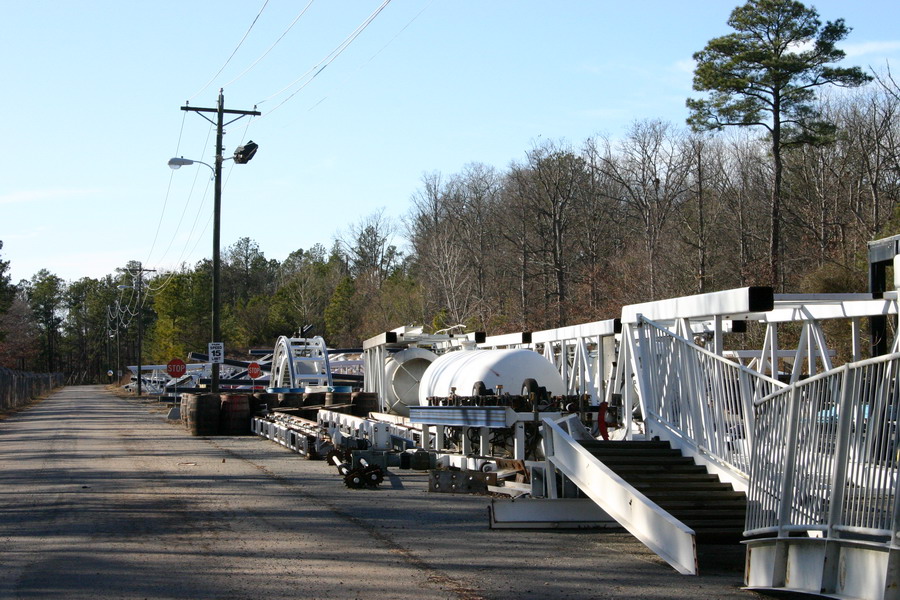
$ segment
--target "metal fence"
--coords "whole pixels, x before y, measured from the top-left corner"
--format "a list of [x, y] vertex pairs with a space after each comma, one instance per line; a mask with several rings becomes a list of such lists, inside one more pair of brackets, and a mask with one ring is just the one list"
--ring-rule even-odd
[[18, 407], [35, 398], [48, 393], [54, 389], [64, 384], [64, 377], [62, 373], [36, 373], [15, 371], [0, 367], [0, 410]]
[[847, 365], [812, 377], [762, 399], [756, 403], [755, 443], [748, 502], [747, 535], [773, 534], [787, 535], [792, 531], [820, 531], [829, 537], [865, 536], [889, 540], [898, 527], [895, 521], [900, 447], [897, 419], [900, 408], [900, 352]]
[[645, 389], [641, 395], [645, 421], [651, 429], [664, 428], [714, 461], [734, 471], [745, 480], [750, 474], [751, 449], [753, 445], [753, 400], [764, 397], [785, 384], [709, 351], [649, 320], [643, 319], [638, 334]]

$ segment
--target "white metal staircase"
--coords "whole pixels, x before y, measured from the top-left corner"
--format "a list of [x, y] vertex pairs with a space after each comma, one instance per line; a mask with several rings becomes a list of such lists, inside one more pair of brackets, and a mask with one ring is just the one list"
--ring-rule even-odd
[[[773, 296], [770, 307], [761, 306], [749, 288], [625, 308], [616, 370], [606, 390], [606, 400], [621, 400], [625, 424], [621, 445], [628, 447], [629, 439], [658, 440], [655, 458], [639, 458], [646, 449], [631, 445], [623, 465], [614, 451], [590, 441], [570, 422], [545, 423], [549, 465], [566, 475], [600, 507], [682, 573], [697, 573], [697, 543], [708, 523], [732, 524], [746, 490], [747, 585], [754, 588], [798, 591], [836, 598], [900, 598], [900, 496], [897, 492], [900, 451], [900, 353], [832, 368], [833, 351], [828, 348], [821, 322], [831, 319], [850, 319], [853, 357], [860, 354], [860, 318], [897, 313], [896, 293], [877, 299], [862, 294], [835, 296]], [[692, 470], [681, 454], [735, 488], [711, 508], [689, 490], [652, 489], [645, 486], [647, 472], [671, 480], [671, 470]], [[725, 350], [721, 334], [741, 320], [761, 322], [767, 331], [763, 350], [755, 352]], [[800, 340], [796, 349], [787, 350], [778, 346], [778, 326], [784, 323], [800, 323]], [[725, 519], [690, 521], [695, 513], [678, 511], [692, 505], [713, 510], [725, 507]], [[663, 442], [677, 449], [677, 454], [664, 449]], [[782, 375], [791, 383], [782, 383], [772, 375]], [[710, 335], [697, 335], [706, 327]]]

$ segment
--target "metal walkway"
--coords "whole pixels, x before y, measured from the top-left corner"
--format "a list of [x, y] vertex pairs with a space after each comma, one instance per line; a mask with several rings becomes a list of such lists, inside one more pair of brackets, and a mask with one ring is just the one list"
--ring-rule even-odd
[[[683, 574], [697, 573], [697, 545], [705, 538], [733, 539], [746, 491], [747, 513], [743, 534], [747, 547], [746, 583], [750, 588], [797, 591], [838, 598], [900, 598], [900, 496], [897, 492], [900, 437], [897, 416], [900, 409], [900, 353], [833, 368], [834, 355], [823, 325], [828, 320], [847, 319], [852, 356], [860, 357], [861, 319], [897, 314], [897, 293], [889, 292], [879, 299], [867, 294], [823, 295], [776, 295], [752, 287], [623, 308], [616, 368], [603, 397], [621, 411], [623, 423], [617, 437], [625, 441], [598, 444], [572, 421], [544, 422], [548, 463], [571, 480], [613, 518]], [[722, 518], [707, 517], [697, 493], [665, 488], [664, 482], [678, 480], [676, 470], [696, 479], [696, 484], [732, 492], [714, 503]], [[766, 329], [762, 350], [726, 350], [723, 334], [744, 329], [742, 321], [756, 321]], [[779, 347], [779, 327], [789, 323], [800, 327], [796, 348]], [[638, 439], [659, 441], [649, 446], [635, 446]], [[628, 456], [624, 463], [614, 460], [620, 451]], [[658, 454], [651, 458], [640, 456], [651, 448]]]

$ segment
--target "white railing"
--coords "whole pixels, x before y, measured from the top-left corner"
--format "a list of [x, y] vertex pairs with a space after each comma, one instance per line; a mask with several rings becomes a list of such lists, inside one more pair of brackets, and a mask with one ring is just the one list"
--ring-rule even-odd
[[[624, 480], [582, 446], [563, 426], [565, 419], [557, 421], [545, 417], [543, 424], [545, 450], [549, 463], [577, 485], [580, 489], [609, 515], [638, 539], [682, 574], [697, 574], [696, 544], [694, 531], [676, 519]], [[555, 487], [555, 477], [551, 481], [551, 498]]]
[[900, 445], [897, 417], [900, 410], [900, 352], [847, 365], [809, 378], [759, 400], [755, 407], [756, 420], [754, 452], [748, 496], [747, 535], [776, 534], [783, 537], [793, 531], [820, 531], [829, 538], [862, 536], [889, 540], [898, 530], [897, 480]]
[[649, 320], [642, 318], [637, 333], [642, 375], [641, 384], [641, 398], [644, 421], [651, 436], [659, 435], [685, 450], [691, 451], [733, 472], [736, 478], [746, 481], [750, 474], [751, 449], [753, 445], [753, 401], [764, 397], [785, 384], [709, 351]]

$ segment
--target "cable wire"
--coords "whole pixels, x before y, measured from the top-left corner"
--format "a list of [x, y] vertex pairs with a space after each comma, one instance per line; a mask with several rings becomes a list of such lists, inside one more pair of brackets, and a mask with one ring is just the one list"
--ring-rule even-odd
[[[161, 262], [169, 252], [179, 232], [187, 210], [195, 189], [198, 178], [206, 171], [198, 168], [195, 173], [188, 196], [174, 232], [165, 251], [157, 262]], [[205, 155], [212, 135], [213, 127], [209, 126], [208, 133], [200, 156]], [[207, 185], [201, 197], [201, 202], [197, 212], [201, 211], [209, 189], [209, 180], [207, 180]], [[193, 233], [193, 226], [185, 243], [185, 249], [190, 242], [190, 237]], [[183, 249], [178, 261], [180, 262], [184, 255]], [[196, 225], [197, 218], [195, 216], [194, 225]]]
[[313, 2], [315, 0], [310, 0], [294, 20], [276, 41], [259, 57], [243, 71], [222, 87], [227, 87], [238, 80], [257, 65], [262, 59], [266, 57], [269, 53], [287, 34], [299, 20], [307, 11]]
[[[174, 170], [171, 170], [170, 177], [167, 187], [166, 194], [164, 200], [163, 206], [151, 247], [144, 262], [149, 262], [151, 256], [156, 244], [166, 211], [174, 176]], [[184, 113], [175, 153], [174, 155], [177, 156], [179, 152], [185, 126], [187, 111], [184, 111]]]
[[[207, 195], [209, 190], [209, 184], [203, 194], [204, 201], [202, 201], [193, 222], [191, 230], [188, 235], [181, 253], [177, 262], [181, 263], [186, 253], [191, 240], [199, 218]], [[158, 293], [167, 287], [177, 271], [173, 270], [168, 275], [165, 281], [155, 287], [148, 285], [148, 295]], [[193, 254], [203, 237], [203, 235], [208, 228], [213, 215], [211, 215], [198, 236], [190, 253]], [[254, 116], [251, 115], [247, 122], [240, 140], [238, 146], [242, 145], [247, 136], [250, 124]], [[222, 185], [223, 193], [227, 188], [227, 184], [233, 171], [230, 166]], [[181, 217], [183, 219], [187, 207], [187, 203]], [[209, 135], [206, 141], [208, 145]]]
[[[347, 76], [335, 87], [339, 87], [348, 81], [354, 75], [370, 63], [388, 47], [415, 21], [436, 1], [432, 0], [415, 15], [386, 43], [367, 60], [358, 67], [355, 72]], [[308, 109], [307, 112], [311, 111], [330, 97], [326, 95]]]
[[309, 77], [307, 81], [291, 94], [267, 113], [269, 115], [291, 99], [312, 81], [327, 67], [342, 54], [345, 49], [357, 38], [392, 0], [384, 0], [384, 2], [353, 32], [338, 46], [330, 53], [305, 73], [291, 83], [280, 90], [261, 101], [256, 103], [258, 105], [262, 104], [283, 93], [301, 81]]
[[212, 82], [218, 77], [227, 66], [245, 41], [267, 5], [269, 0], [265, 0], [258, 13], [234, 50], [219, 70], [204, 86], [188, 99], [188, 101], [192, 100], [201, 93], [207, 89]]

